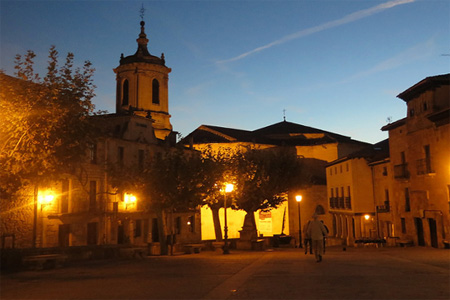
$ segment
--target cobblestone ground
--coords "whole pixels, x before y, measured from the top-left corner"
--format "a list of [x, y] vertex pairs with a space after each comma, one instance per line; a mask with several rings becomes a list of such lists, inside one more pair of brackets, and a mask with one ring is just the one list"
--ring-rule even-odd
[[231, 251], [231, 255], [224, 255], [219, 251], [169, 257], [147, 257], [143, 259], [94, 261], [86, 262], [60, 269], [25, 272], [1, 275], [0, 299], [450, 299], [450, 250], [412, 247], [408, 248], [348, 248], [346, 252], [339, 248], [328, 248], [322, 263], [316, 263], [312, 255], [306, 255], [299, 249], [278, 249], [262, 252]]

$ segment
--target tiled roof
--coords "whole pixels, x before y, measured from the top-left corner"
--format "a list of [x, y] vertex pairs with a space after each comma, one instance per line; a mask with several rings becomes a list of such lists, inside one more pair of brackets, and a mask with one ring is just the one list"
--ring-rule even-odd
[[355, 143], [364, 143], [353, 140], [349, 137], [337, 134], [319, 129], [285, 121], [284, 121], [252, 131], [207, 125], [202, 125], [179, 142], [186, 145], [192, 143], [198, 144], [201, 143], [219, 143], [242, 142], [249, 142], [262, 144], [275, 145], [302, 146], [334, 143], [338, 142]]
[[448, 74], [433, 76], [431, 76], [426, 78], [414, 85], [398, 95], [396, 96], [404, 101], [408, 102], [419, 94], [422, 93], [427, 90], [434, 87], [444, 85], [450, 85], [450, 73]]
[[356, 158], [362, 158], [366, 159], [369, 163], [373, 163], [381, 161], [386, 159], [390, 157], [389, 154], [389, 138], [372, 145], [370, 145], [360, 150], [354, 152], [346, 156], [334, 161], [329, 163], [327, 166], [329, 166], [345, 161]]

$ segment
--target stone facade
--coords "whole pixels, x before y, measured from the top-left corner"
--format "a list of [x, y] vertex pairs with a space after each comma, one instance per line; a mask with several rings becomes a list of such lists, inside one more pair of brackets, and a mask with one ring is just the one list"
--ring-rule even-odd
[[[299, 228], [303, 228], [315, 212], [319, 212], [327, 227], [331, 229], [332, 221], [331, 216], [328, 212], [326, 185], [325, 165], [330, 162], [339, 158], [344, 155], [363, 148], [370, 144], [353, 140], [348, 137], [315, 128], [285, 121], [252, 131], [214, 126], [202, 125], [179, 142], [198, 150], [209, 148], [214, 151], [232, 149], [244, 150], [249, 147], [256, 149], [265, 149], [274, 147], [287, 146], [295, 149], [298, 156], [303, 158], [305, 165], [312, 180], [309, 188], [289, 191], [287, 204], [271, 211], [272, 225], [272, 233], [264, 232], [265, 236], [277, 235], [282, 233], [293, 236], [295, 244], [299, 244]], [[303, 199], [300, 204], [300, 219], [298, 205], [295, 195], [302, 195]], [[240, 214], [231, 212], [231, 217], [242, 218]], [[258, 224], [258, 213], [255, 213], [256, 223]], [[231, 236], [238, 236], [238, 233], [230, 232]], [[204, 220], [208, 225], [213, 222]], [[284, 219], [284, 229], [281, 227]], [[299, 227], [299, 220], [302, 225]], [[286, 213], [283, 212], [286, 207]]]
[[327, 165], [327, 185], [330, 211], [333, 216], [333, 235], [343, 239], [352, 246], [357, 239], [384, 239], [388, 245], [411, 244], [439, 248], [448, 247], [450, 219], [450, 154], [450, 74], [426, 78], [397, 96], [407, 103], [407, 117], [387, 125], [381, 129], [389, 132], [389, 139], [374, 145], [371, 149], [354, 153]]
[[426, 78], [402, 93], [398, 97], [407, 103], [407, 117], [383, 127], [384, 130], [389, 132], [391, 166], [393, 170], [390, 193], [392, 198], [391, 211], [392, 224], [394, 225], [395, 235], [402, 239], [411, 240], [417, 245], [441, 248], [445, 246], [444, 241], [449, 240], [450, 218], [449, 210], [450, 174], [450, 157], [449, 153], [450, 145], [450, 74]]

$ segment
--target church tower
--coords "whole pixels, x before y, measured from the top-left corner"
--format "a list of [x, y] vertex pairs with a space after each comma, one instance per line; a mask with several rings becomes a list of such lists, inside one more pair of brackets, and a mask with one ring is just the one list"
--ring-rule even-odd
[[147, 48], [148, 40], [145, 31], [145, 21], [140, 21], [141, 31], [137, 40], [138, 47], [135, 54], [125, 57], [121, 54], [120, 65], [115, 69], [117, 86], [116, 93], [116, 113], [132, 113], [150, 118], [154, 121], [153, 125], [156, 137], [160, 139], [165, 139], [172, 131], [172, 126], [170, 122], [170, 115], [168, 111], [168, 75], [172, 69], [165, 66], [164, 53], [159, 58], [150, 54]]

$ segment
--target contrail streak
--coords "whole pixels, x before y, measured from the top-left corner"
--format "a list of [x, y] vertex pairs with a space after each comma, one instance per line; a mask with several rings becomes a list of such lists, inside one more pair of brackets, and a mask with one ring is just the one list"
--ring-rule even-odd
[[306, 36], [322, 31], [355, 21], [394, 7], [400, 5], [410, 3], [417, 0], [393, 0], [367, 9], [358, 11], [350, 14], [340, 19], [328, 22], [317, 26], [302, 30], [292, 34], [286, 36], [282, 38], [260, 47], [254, 49], [232, 58], [223, 60], [215, 62], [221, 64], [240, 60], [252, 54], [259, 52], [277, 45], [285, 43], [291, 40], [297, 39]]

